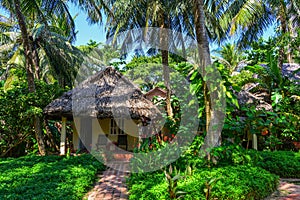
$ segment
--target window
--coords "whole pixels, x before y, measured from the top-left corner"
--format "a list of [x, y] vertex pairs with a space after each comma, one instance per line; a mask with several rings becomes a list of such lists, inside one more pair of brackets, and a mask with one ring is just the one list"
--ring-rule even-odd
[[113, 135], [125, 135], [124, 128], [124, 119], [111, 119], [110, 126], [110, 134]]

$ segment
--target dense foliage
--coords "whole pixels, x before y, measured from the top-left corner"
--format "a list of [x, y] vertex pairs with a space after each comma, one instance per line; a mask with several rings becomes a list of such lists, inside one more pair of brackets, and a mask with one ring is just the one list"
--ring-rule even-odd
[[[278, 177], [258, 167], [242, 166], [227, 166], [209, 169], [201, 168], [195, 170], [192, 175], [186, 175], [179, 180], [176, 187], [177, 197], [182, 196], [186, 199], [208, 199], [205, 197], [209, 194], [209, 198], [214, 199], [214, 198], [221, 199], [236, 199], [240, 200], [245, 199], [261, 199], [269, 194], [276, 189], [278, 182]], [[130, 199], [170, 199], [168, 182], [165, 179], [164, 173], [159, 171], [154, 173], [144, 174], [133, 174], [130, 179], [129, 183], [130, 187]], [[174, 173], [172, 177], [175, 177]]]
[[203, 138], [197, 136], [189, 149], [175, 162], [169, 166], [155, 172], [132, 174], [128, 180], [128, 184], [130, 189], [130, 199], [173, 199], [181, 196], [185, 199], [261, 199], [267, 196], [276, 189], [278, 182], [278, 177], [289, 177], [299, 178], [300, 170], [300, 154], [290, 151], [263, 151], [247, 150], [239, 145], [226, 143], [219, 147], [213, 148], [210, 152], [210, 161], [199, 151], [199, 147], [203, 142]]
[[66, 157], [48, 156], [43, 157], [39, 156], [29, 156], [17, 158], [12, 158], [0, 159], [0, 199], [62, 199], [70, 200], [73, 199], [82, 199], [85, 194], [95, 180], [95, 175], [96, 173], [105, 169], [104, 165], [90, 155], [81, 155], [81, 156], [65, 158]]
[[[229, 166], [240, 165], [255, 166], [260, 167], [268, 171], [273, 174], [275, 174], [281, 177], [288, 178], [300, 178], [300, 152], [286, 151], [263, 151], [247, 150], [237, 145], [222, 145], [222, 146], [214, 148], [211, 152], [212, 157], [215, 159], [215, 162], [210, 165], [217, 166]], [[202, 160], [202, 166], [206, 164], [206, 162]]]
[[263, 168], [268, 171], [281, 177], [290, 178], [300, 178], [300, 152], [297, 153], [288, 151], [276, 151], [272, 152], [261, 152], [257, 153], [261, 156], [261, 161], [257, 162], [257, 166], [259, 166]]
[[28, 90], [27, 84], [24, 78], [24, 74], [19, 70], [15, 70], [13, 74], [14, 80], [0, 88], [0, 156], [4, 156], [8, 155], [13, 156], [18, 156], [35, 151], [36, 149], [36, 144], [33, 126], [33, 116], [36, 115], [42, 119], [43, 115], [43, 108], [64, 91], [56, 82], [52, 84], [48, 84], [42, 81], [36, 81], [37, 92], [31, 94]]
[[[172, 199], [182, 197], [190, 199], [261, 199], [277, 188], [278, 176], [300, 178], [299, 153], [290, 152], [300, 150], [300, 91], [299, 68], [288, 69], [287, 63], [299, 62], [300, 58], [299, 1], [251, 1], [206, 1], [202, 0], [170, 1], [105, 1], [54, 1], [42, 0], [20, 1], [1, 0], [0, 9], [5, 11], [9, 18], [0, 14], [0, 157], [17, 156], [39, 153], [44, 156], [48, 150], [59, 151], [54, 139], [60, 134], [53, 121], [48, 126], [42, 126], [43, 114], [42, 110], [48, 103], [62, 93], [66, 86], [72, 87], [78, 68], [83, 65], [89, 67], [83, 74], [100, 70], [107, 65], [112, 65], [136, 82], [143, 91], [148, 91], [157, 86], [166, 89], [166, 96], [164, 100], [156, 98], [152, 101], [157, 105], [167, 109], [167, 116], [164, 126], [165, 132], [157, 130], [148, 138], [144, 138], [134, 151], [141, 153], [132, 159], [134, 168], [141, 171], [131, 176], [128, 182], [130, 187], [131, 199]], [[0, 198], [19, 199], [80, 199], [93, 179], [95, 173], [104, 167], [89, 156], [85, 156], [68, 158], [31, 156], [15, 159], [0, 159]], [[69, 2], [87, 13], [89, 23], [100, 23], [106, 13], [106, 35], [110, 44], [102, 46], [93, 40], [78, 48], [72, 45], [76, 38], [74, 18], [69, 14]], [[217, 55], [211, 63], [209, 42], [215, 41], [222, 42], [234, 35], [239, 44], [226, 44], [216, 51]], [[183, 152], [180, 158], [169, 166], [152, 173], [143, 173], [147, 167], [162, 160], [169, 161], [171, 157], [176, 157]], [[179, 130], [185, 133], [196, 133], [197, 137], [187, 149], [176, 147], [178, 141], [182, 142], [178, 134]], [[219, 97], [226, 97], [225, 124], [222, 130], [218, 127], [211, 132], [209, 126], [216, 120], [220, 124], [222, 115], [217, 108], [225, 107]], [[180, 99], [173, 91], [183, 87], [178, 77], [183, 77], [190, 87], [186, 93], [190, 92], [197, 97], [193, 101], [184, 93]], [[188, 117], [197, 122], [183, 125], [184, 108], [195, 104], [195, 113]], [[268, 40], [258, 39], [267, 28], [275, 24], [277, 34]], [[149, 32], [149, 27], [159, 27], [182, 33], [168, 38], [161, 29], [153, 34]], [[127, 56], [127, 50], [134, 50], [135, 56], [126, 66], [123, 59], [118, 58], [121, 52]], [[155, 151], [157, 155], [151, 160], [147, 160], [147, 153]], [[143, 44], [147, 40], [158, 42], [156, 47]], [[222, 79], [218, 78], [209, 75], [220, 73]], [[138, 30], [122, 34], [118, 33], [133, 29]], [[248, 150], [255, 147], [262, 152]], [[205, 152], [200, 150], [203, 146], [208, 147]], [[185, 97], [191, 102], [182, 103]], [[167, 148], [168, 153], [160, 153]], [[276, 150], [288, 150], [289, 152], [281, 152]], [[250, 47], [246, 52], [243, 47]], [[193, 60], [193, 64], [186, 61]]]

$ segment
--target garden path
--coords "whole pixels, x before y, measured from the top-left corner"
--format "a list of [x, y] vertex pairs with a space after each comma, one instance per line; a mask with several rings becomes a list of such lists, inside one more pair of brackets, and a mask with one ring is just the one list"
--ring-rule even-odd
[[299, 184], [300, 184], [300, 179], [281, 179], [278, 188], [279, 189], [275, 192], [269, 197], [264, 200], [300, 200], [300, 185], [296, 185]]
[[126, 178], [129, 174], [129, 162], [126, 160], [117, 160], [119, 161], [114, 161], [110, 163], [107, 163], [108, 168], [100, 175], [98, 175], [99, 179], [94, 186], [94, 187], [86, 196], [87, 199], [90, 200], [124, 200], [128, 199], [128, 195], [127, 188], [125, 182], [126, 182]]

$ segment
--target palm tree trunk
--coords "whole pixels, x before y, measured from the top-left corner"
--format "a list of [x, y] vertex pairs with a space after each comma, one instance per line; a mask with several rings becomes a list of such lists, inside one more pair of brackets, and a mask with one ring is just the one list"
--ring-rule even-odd
[[[33, 57], [32, 48], [27, 30], [25, 19], [22, 12], [21, 13], [20, 2], [19, 0], [14, 0], [14, 6], [18, 23], [20, 27], [23, 42], [24, 52], [25, 50], [26, 67], [28, 86], [29, 92], [34, 93], [36, 89], [35, 90], [34, 76], [32, 68], [34, 66], [33, 63]], [[39, 151], [41, 155], [45, 155], [46, 153], [41, 126], [41, 124], [40, 120], [38, 116], [34, 116], [34, 123], [35, 133], [38, 144]]]
[[168, 63], [168, 51], [164, 50], [162, 50], [162, 59], [163, 69], [164, 83], [166, 87], [166, 99], [167, 113], [169, 117], [173, 117], [173, 114], [171, 104], [171, 97], [170, 80], [170, 74], [169, 67], [167, 63]]
[[[283, 35], [287, 33], [287, 27], [286, 10], [286, 6], [284, 0], [280, 0], [279, 17], [280, 22], [281, 26], [281, 30]], [[282, 72], [282, 68], [284, 61], [286, 57], [285, 53], [284, 48], [282, 45], [279, 50], [278, 61], [278, 66], [280, 70], [280, 72]]]
[[163, 13], [162, 12], [161, 19], [161, 27], [160, 38], [161, 50], [162, 58], [163, 72], [164, 82], [166, 89], [166, 99], [167, 115], [172, 118], [173, 117], [173, 113], [171, 105], [171, 97], [170, 80], [169, 61], [168, 59], [169, 55], [168, 47], [169, 41], [168, 35], [169, 23], [169, 19], [165, 20], [166, 18], [165, 14]]
[[[287, 48], [288, 50], [287, 55], [287, 59], [289, 63], [294, 63], [293, 56], [292, 57], [293, 53], [293, 47], [292, 49], [290, 44], [289, 42]], [[290, 23], [289, 21], [288, 29], [289, 35], [291, 38], [295, 37], [296, 34], [291, 21]]]
[[32, 53], [30, 46], [30, 42], [28, 34], [25, 20], [23, 15], [21, 11], [20, 4], [19, 0], [15, 0], [14, 3], [16, 14], [16, 18], [17, 16], [19, 26], [20, 26], [23, 43], [23, 47], [24, 47], [26, 61], [25, 66], [27, 74], [27, 80], [28, 84], [29, 92], [35, 92], [35, 88], [34, 77], [32, 69], [33, 64], [32, 62], [33, 58]]
[[[198, 45], [199, 67], [202, 73], [202, 76], [207, 78], [206, 68], [212, 64], [210, 56], [209, 44], [207, 35], [206, 31], [205, 22], [204, 5], [203, 0], [195, 0], [194, 5], [194, 21], [195, 25], [196, 37]], [[204, 91], [204, 97], [206, 117], [206, 130], [207, 134], [205, 143], [204, 147], [211, 147], [220, 145], [221, 131], [220, 129], [212, 129], [210, 125], [213, 119], [217, 125], [218, 121], [217, 112], [213, 110], [212, 105], [211, 99], [211, 95], [215, 96], [214, 92], [209, 94], [207, 81], [204, 81], [203, 89]]]
[[177, 16], [178, 20], [179, 24], [178, 23], [179, 27], [179, 35], [180, 33], [179, 37], [181, 38], [179, 38], [181, 43], [182, 52], [182, 56], [186, 61], [187, 57], [185, 43], [183, 36], [182, 26], [178, 17]]
[[33, 41], [33, 63], [35, 68], [34, 75], [36, 79], [40, 80], [40, 67], [39, 63], [40, 61], [38, 53], [36, 41]]

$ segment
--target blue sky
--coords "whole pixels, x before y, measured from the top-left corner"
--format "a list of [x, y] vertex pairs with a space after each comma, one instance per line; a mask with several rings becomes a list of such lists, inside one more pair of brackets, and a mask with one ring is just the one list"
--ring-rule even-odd
[[[77, 39], [75, 43], [75, 45], [82, 45], [87, 44], [87, 43], [90, 39], [94, 40], [98, 42], [105, 42], [105, 29], [103, 25], [89, 25], [86, 19], [87, 17], [87, 15], [83, 12], [76, 8], [72, 5], [70, 5], [70, 12], [74, 17], [77, 13], [78, 15], [75, 20], [76, 28], [77, 32], [78, 31], [77, 35]], [[105, 21], [107, 19], [104, 19], [104, 23]]]

